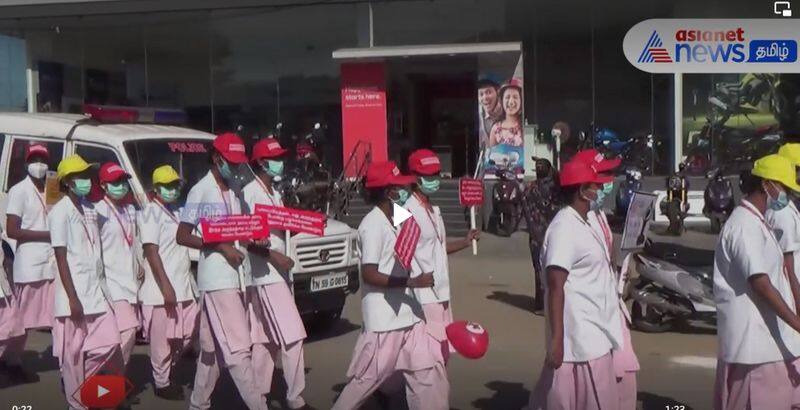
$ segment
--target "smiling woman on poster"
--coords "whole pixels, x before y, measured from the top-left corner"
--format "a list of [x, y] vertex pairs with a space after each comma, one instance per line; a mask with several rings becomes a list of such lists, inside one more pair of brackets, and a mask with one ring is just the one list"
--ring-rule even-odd
[[524, 173], [524, 144], [522, 120], [522, 109], [523, 105], [522, 94], [522, 83], [521, 79], [514, 77], [500, 88], [498, 105], [502, 106], [503, 117], [492, 125], [485, 157], [485, 169], [487, 174], [491, 175], [498, 169], [509, 169], [519, 174]]

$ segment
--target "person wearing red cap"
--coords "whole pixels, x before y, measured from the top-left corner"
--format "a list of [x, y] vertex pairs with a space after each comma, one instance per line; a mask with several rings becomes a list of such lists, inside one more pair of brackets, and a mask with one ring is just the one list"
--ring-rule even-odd
[[414, 177], [402, 175], [393, 161], [371, 163], [367, 169], [365, 186], [368, 201], [375, 206], [364, 218], [358, 228], [361, 250], [362, 303], [363, 329], [357, 341], [347, 374], [348, 382], [332, 408], [338, 410], [359, 408], [372, 393], [397, 372], [403, 373], [407, 386], [406, 393], [409, 409], [449, 409], [446, 395], [441, 391], [448, 386], [445, 370], [430, 348], [429, 337], [426, 333], [421, 306], [414, 296], [414, 288], [431, 288], [435, 283], [431, 272], [416, 275], [405, 270], [396, 259], [395, 248], [398, 231], [393, 222], [394, 204], [402, 206], [408, 198], [407, 186], [414, 182]]
[[27, 176], [8, 191], [7, 216], [6, 224], [8, 237], [17, 241], [13, 268], [12, 283], [17, 312], [16, 316], [25, 332], [21, 335], [13, 336], [9, 334], [2, 363], [12, 380], [21, 381], [35, 381], [35, 377], [24, 371], [21, 365], [21, 353], [24, 348], [27, 330], [38, 329], [49, 329], [53, 326], [54, 282], [56, 271], [53, 249], [50, 245], [50, 232], [47, 218], [49, 210], [45, 197], [45, 179], [48, 169], [49, 153], [46, 145], [35, 143], [27, 147], [25, 157]]
[[438, 190], [440, 185], [439, 174], [441, 170], [440, 160], [434, 152], [426, 149], [420, 149], [411, 153], [408, 162], [410, 172], [418, 179], [413, 186], [413, 193], [405, 206], [421, 227], [421, 235], [415, 253], [416, 264], [412, 269], [416, 273], [433, 272], [435, 287], [415, 289], [416, 296], [423, 306], [426, 324], [429, 329], [429, 334], [434, 335], [439, 346], [437, 354], [445, 365], [449, 357], [450, 349], [444, 330], [453, 320], [450, 304], [450, 289], [448, 255], [469, 247], [473, 239], [480, 239], [479, 230], [470, 230], [466, 237], [451, 241], [447, 240], [444, 221], [439, 207], [431, 203], [430, 196]]
[[[284, 240], [285, 232], [273, 229], [270, 233], [270, 251], [266, 256], [257, 251], [249, 251], [248, 255], [252, 269], [252, 285], [246, 290], [253, 338], [252, 359], [254, 371], [258, 376], [261, 394], [270, 394], [276, 359], [280, 358], [286, 387], [286, 400], [291, 409], [303, 408], [306, 404], [301, 395], [305, 387], [303, 342], [307, 335], [286, 277], [295, 263], [283, 253], [286, 246]], [[243, 188], [244, 199], [251, 213], [258, 204], [279, 207], [284, 207], [280, 192], [273, 184], [273, 180], [282, 176], [285, 157], [287, 152], [276, 139], [269, 138], [258, 141], [253, 148], [251, 163], [256, 178]]]
[[136, 332], [139, 327], [139, 319], [138, 314], [139, 266], [135, 251], [136, 211], [128, 196], [130, 188], [128, 182], [130, 175], [115, 162], [107, 162], [101, 166], [99, 173], [99, 181], [105, 195], [95, 206], [98, 218], [106, 283], [120, 334], [122, 352], [124, 364], [126, 368], [135, 342]]
[[249, 246], [257, 247], [265, 253], [270, 252], [260, 244], [237, 242], [205, 243], [202, 237], [193, 234], [203, 218], [243, 214], [244, 203], [240, 199], [239, 170], [248, 161], [244, 143], [235, 133], [220, 134], [214, 141], [211, 155], [212, 169], [192, 187], [188, 195], [176, 235], [177, 244], [200, 250], [198, 265], [197, 284], [201, 294], [200, 331], [199, 335], [201, 351], [198, 358], [193, 390], [190, 401], [190, 409], [206, 409], [211, 407], [211, 396], [220, 374], [219, 365], [225, 365], [246, 405], [251, 409], [267, 409], [266, 401], [256, 383], [256, 378], [253, 372], [251, 351], [252, 345], [248, 315], [243, 293], [250, 277], [250, 263], [244, 252]]
[[612, 351], [620, 349], [623, 343], [616, 292], [616, 281], [604, 240], [589, 223], [589, 213], [598, 207], [599, 192], [604, 183], [610, 182], [614, 178], [600, 175], [589, 164], [573, 160], [563, 165], [560, 175], [562, 199], [566, 205], [554, 218], [546, 232], [542, 252], [542, 265], [545, 270], [545, 305], [547, 354], [539, 380], [531, 395], [530, 409], [619, 409], [619, 400]]
[[[622, 295], [627, 279], [627, 272], [615, 270], [616, 264], [613, 264], [617, 283], [615, 297], [617, 297], [620, 309], [620, 319], [623, 336], [623, 345], [621, 350], [614, 351], [613, 357], [621, 410], [635, 409], [637, 402], [637, 376], [640, 366], [632, 344], [630, 329], [631, 319]], [[613, 191], [613, 181], [604, 184], [602, 190], [598, 192], [600, 196], [600, 206], [588, 214], [589, 223], [595, 230], [600, 235], [605, 239], [605, 249], [612, 261], [614, 260], [614, 241], [610, 225], [605, 213], [602, 209], [602, 198], [606, 198]], [[583, 162], [602, 174], [607, 174], [617, 168], [622, 161], [618, 159], [607, 159], [595, 149], [579, 151], [572, 159]]]

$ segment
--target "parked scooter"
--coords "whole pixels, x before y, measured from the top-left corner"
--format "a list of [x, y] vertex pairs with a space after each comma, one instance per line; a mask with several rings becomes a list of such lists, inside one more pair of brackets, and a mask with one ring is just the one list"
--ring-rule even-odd
[[625, 168], [625, 181], [619, 185], [616, 196], [615, 210], [614, 215], [621, 218], [626, 216], [630, 203], [632, 197], [634, 192], [641, 190], [642, 184], [642, 172], [637, 168], [633, 167]]
[[707, 175], [709, 181], [705, 189], [704, 196], [704, 205], [703, 214], [709, 218], [712, 233], [719, 233], [723, 225], [735, 207], [733, 195], [733, 189], [731, 181], [724, 177], [720, 167], [709, 172]]
[[684, 226], [683, 222], [689, 210], [688, 196], [689, 184], [684, 172], [686, 166], [681, 162], [678, 172], [671, 175], [667, 178], [667, 195], [660, 205], [661, 212], [667, 216], [669, 220], [669, 224], [667, 232], [673, 235], [679, 235], [683, 232]]
[[492, 198], [493, 202], [492, 217], [497, 228], [498, 235], [509, 237], [517, 229], [521, 217], [522, 193], [516, 175], [512, 170], [501, 168], [496, 171], [496, 176], [500, 179], [492, 188]]
[[[631, 285], [628, 295], [633, 300], [631, 312], [632, 323], [635, 328], [647, 332], [664, 332], [672, 329], [677, 323], [691, 319], [714, 323], [716, 316], [716, 310], [713, 294], [713, 252], [680, 247], [679, 245], [663, 243], [655, 244], [648, 242], [642, 253], [635, 254], [632, 261], [639, 276]], [[697, 255], [689, 255], [692, 251]]]

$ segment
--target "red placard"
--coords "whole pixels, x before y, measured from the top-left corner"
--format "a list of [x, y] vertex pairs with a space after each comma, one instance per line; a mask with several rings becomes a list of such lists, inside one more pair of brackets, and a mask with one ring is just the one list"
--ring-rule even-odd
[[[369, 62], [367, 63], [346, 63], [341, 65], [341, 100], [342, 114], [343, 160], [345, 165], [350, 165], [344, 171], [347, 176], [358, 176], [357, 164], [363, 163], [366, 152], [357, 151], [356, 147], [361, 140], [371, 145], [371, 161], [386, 161], [388, 157], [387, 140], [387, 109], [385, 64], [381, 62]], [[352, 162], [348, 161], [354, 151], [357, 158]]]
[[262, 215], [266, 218], [267, 222], [271, 228], [292, 231], [290, 232], [306, 233], [318, 236], [323, 236], [326, 216], [320, 213], [284, 207], [278, 207], [261, 204], [256, 204], [254, 213]]
[[204, 243], [229, 242], [240, 240], [255, 240], [269, 237], [269, 227], [266, 220], [263, 216], [255, 214], [256, 215], [233, 215], [214, 218], [205, 218], [201, 220], [201, 230]]
[[459, 198], [462, 206], [481, 206], [484, 201], [484, 194], [483, 183], [480, 179], [466, 178], [461, 178], [459, 186]]
[[412, 216], [404, 222], [398, 235], [395, 246], [395, 252], [397, 260], [406, 270], [410, 269], [411, 264], [416, 248], [416, 247], [421, 235], [421, 228]]

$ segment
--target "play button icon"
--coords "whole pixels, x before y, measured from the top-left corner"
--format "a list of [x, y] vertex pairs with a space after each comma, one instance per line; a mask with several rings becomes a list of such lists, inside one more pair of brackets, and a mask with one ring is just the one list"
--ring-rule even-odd
[[73, 394], [73, 397], [78, 396], [81, 403], [85, 406], [91, 408], [115, 408], [120, 405], [131, 390], [133, 386], [129, 380], [122, 376], [116, 375], [94, 375], [85, 380], [78, 391]]
[[406, 220], [412, 216], [412, 214], [404, 208], [396, 204], [393, 204], [393, 225], [396, 227], [402, 224]]

